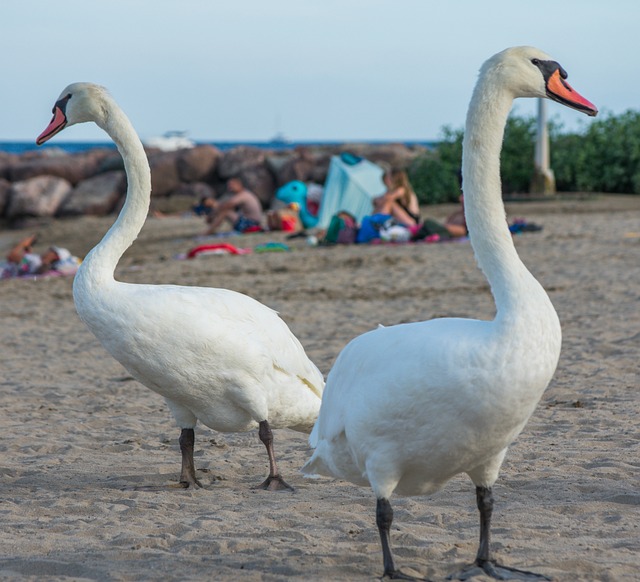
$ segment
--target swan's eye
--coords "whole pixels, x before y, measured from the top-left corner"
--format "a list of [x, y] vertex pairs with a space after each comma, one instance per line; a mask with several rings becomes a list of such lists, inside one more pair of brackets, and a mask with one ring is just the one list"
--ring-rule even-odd
[[531, 60], [532, 64], [533, 64], [537, 66], [540, 64], [540, 60], [538, 58], [534, 58]]
[[58, 108], [64, 113], [66, 109], [67, 102], [71, 99], [72, 95], [71, 92], [64, 97], [58, 100], [55, 104], [53, 110], [55, 113], [55, 109]]

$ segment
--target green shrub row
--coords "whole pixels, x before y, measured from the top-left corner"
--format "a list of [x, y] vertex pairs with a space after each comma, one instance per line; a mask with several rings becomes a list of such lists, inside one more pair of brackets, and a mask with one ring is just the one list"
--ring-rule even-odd
[[[550, 141], [550, 158], [558, 192], [595, 192], [640, 194], [640, 112], [630, 110], [619, 115], [607, 114], [587, 125], [579, 132], [564, 132], [562, 126], [553, 122], [549, 123]], [[457, 201], [460, 191], [460, 176], [463, 130], [443, 127], [442, 137], [436, 149], [428, 151], [416, 158], [409, 169], [409, 176], [422, 205]], [[501, 167], [503, 195], [528, 192], [534, 170], [534, 153], [536, 129], [536, 117], [510, 116], [507, 123], [501, 157]]]

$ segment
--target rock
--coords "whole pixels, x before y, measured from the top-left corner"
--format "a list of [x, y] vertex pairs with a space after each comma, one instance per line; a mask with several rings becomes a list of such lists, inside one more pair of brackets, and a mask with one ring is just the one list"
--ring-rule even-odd
[[173, 151], [171, 152], [160, 152], [149, 155], [149, 162], [151, 170], [151, 178], [152, 188], [151, 193], [153, 197], [161, 196], [165, 196], [178, 187], [180, 183], [177, 161], [182, 151]]
[[9, 202], [5, 214], [7, 218], [12, 219], [27, 216], [39, 217], [48, 216], [54, 216], [65, 198], [70, 193], [72, 186], [68, 180], [53, 176], [39, 176], [26, 180], [13, 183], [9, 193]]
[[83, 181], [71, 192], [59, 209], [58, 214], [62, 216], [79, 215], [86, 215], [103, 216], [112, 212], [116, 207], [121, 197], [126, 193], [126, 176], [124, 171], [117, 170], [100, 174]]
[[100, 173], [118, 170], [124, 170], [124, 161], [118, 151], [114, 151], [101, 160], [98, 168], [98, 172]]
[[291, 151], [284, 151], [282, 152], [275, 152], [266, 156], [265, 161], [269, 169], [277, 179], [280, 174], [283, 168], [288, 165], [295, 156], [295, 153]]
[[37, 147], [26, 151], [21, 154], [20, 158], [25, 160], [29, 159], [29, 160], [45, 158], [56, 158], [65, 157], [74, 154], [71, 154], [62, 148], [54, 145], [48, 145], [47, 147], [41, 148]]
[[383, 163], [393, 168], [406, 169], [417, 155], [424, 152], [426, 148], [421, 148], [409, 147], [401, 143], [392, 143], [388, 144], [344, 144], [341, 151], [347, 151], [359, 156], [363, 157], [375, 163]]
[[215, 174], [218, 161], [222, 156], [222, 152], [214, 146], [208, 145], [201, 145], [188, 149], [184, 149], [180, 151], [177, 160], [177, 168], [179, 177], [182, 182], [192, 183], [193, 182], [207, 182], [213, 180]]
[[264, 167], [268, 151], [259, 148], [247, 146], [238, 146], [226, 152], [224, 152], [218, 163], [217, 173], [220, 178], [225, 181], [233, 177], [237, 177], [251, 169], [258, 167]]
[[193, 207], [198, 205], [200, 201], [203, 197], [215, 197], [215, 193], [212, 187], [205, 183], [197, 182], [191, 183], [183, 183], [168, 196], [153, 198], [151, 204], [152, 211], [157, 211], [162, 213], [171, 214], [188, 212], [192, 211]]
[[192, 201], [192, 204], [196, 204], [204, 197], [216, 197], [216, 194], [212, 186], [206, 183], [200, 182], [194, 182], [190, 183], [183, 183], [175, 190], [171, 192], [170, 197], [178, 197], [187, 198]]
[[0, 152], [0, 177], [3, 179], [8, 179], [9, 177], [10, 170], [13, 166], [19, 162], [20, 158], [16, 154], [12, 154], [5, 152]]
[[247, 189], [255, 193], [260, 200], [264, 208], [268, 208], [275, 194], [276, 186], [274, 177], [265, 165], [249, 167], [243, 170], [236, 176], [241, 179]]
[[62, 178], [75, 185], [97, 173], [101, 161], [109, 154], [109, 150], [103, 149], [95, 149], [80, 154], [50, 155], [35, 157], [22, 156], [18, 162], [11, 165], [8, 170], [8, 178], [13, 182], [21, 181], [38, 176], [48, 175]]
[[324, 184], [327, 177], [331, 159], [331, 154], [324, 154], [316, 157], [315, 160], [314, 166], [309, 176], [308, 181], [313, 182], [319, 184]]
[[[219, 195], [225, 190], [225, 182], [232, 177], [241, 178], [248, 188], [257, 194], [265, 208], [270, 206], [277, 188], [294, 180], [323, 184], [326, 180], [331, 157], [347, 151], [375, 162], [383, 162], [393, 167], [406, 168], [425, 148], [400, 144], [356, 144], [301, 146], [294, 149], [281, 151], [245, 146], [239, 146], [223, 153], [212, 145], [203, 144], [193, 148], [166, 152], [155, 149], [146, 149], [151, 169], [152, 200], [167, 197], [172, 199], [162, 206], [172, 212], [188, 208], [198, 203], [201, 197], [213, 191]], [[0, 177], [18, 183], [43, 175], [63, 178], [78, 187], [60, 209], [61, 214], [102, 214], [116, 211], [122, 202], [123, 185], [121, 177], [124, 167], [120, 154], [114, 148], [99, 148], [76, 154], [68, 154], [58, 147], [31, 150], [19, 155], [0, 152]], [[9, 195], [5, 194], [5, 214], [23, 212], [20, 200], [25, 194], [19, 193], [17, 203], [11, 204], [13, 190], [9, 189]], [[47, 212], [44, 201], [33, 213]], [[0, 181], [0, 196], [2, 196], [2, 185]], [[0, 211], [3, 203], [0, 197]]]
[[277, 186], [281, 186], [292, 181], [297, 180], [305, 182], [309, 181], [316, 164], [316, 159], [308, 148], [301, 147], [296, 149], [292, 155], [278, 159], [269, 158], [268, 162], [276, 177]]
[[[153, 148], [145, 148], [152, 171], [153, 195], [164, 196], [176, 187], [178, 182], [195, 182], [210, 181], [214, 179], [218, 159], [222, 156], [222, 152], [213, 146], [205, 144], [192, 148], [166, 152]], [[102, 160], [99, 170], [101, 172], [124, 169], [124, 161], [117, 152]]]
[[264, 207], [268, 207], [274, 195], [276, 188], [276, 183], [273, 175], [270, 171], [267, 164], [267, 156], [271, 155], [272, 151], [246, 146], [239, 146], [224, 153], [218, 162], [217, 174], [223, 180], [227, 180], [232, 177], [240, 178], [246, 187], [257, 195]]
[[11, 183], [4, 179], [0, 177], [0, 217], [4, 215], [4, 211], [7, 205], [9, 198], [11, 187]]
[[325, 147], [321, 150], [315, 150], [312, 148], [300, 147], [295, 150], [294, 155], [289, 158], [276, 173], [276, 180], [279, 186], [298, 179], [302, 182], [311, 182], [322, 183], [326, 180], [332, 155], [337, 155], [339, 151], [328, 151]]

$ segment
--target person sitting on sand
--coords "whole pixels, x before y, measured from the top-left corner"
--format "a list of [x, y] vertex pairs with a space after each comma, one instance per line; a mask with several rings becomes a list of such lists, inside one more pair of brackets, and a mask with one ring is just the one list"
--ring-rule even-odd
[[387, 191], [373, 200], [374, 214], [388, 215], [394, 218], [396, 222], [408, 227], [414, 227], [420, 225], [420, 211], [418, 199], [412, 187], [405, 170], [397, 170], [386, 171], [383, 177], [383, 181], [387, 187]]
[[444, 223], [431, 219], [425, 219], [418, 230], [413, 234], [412, 240], [422, 240], [430, 236], [438, 235], [438, 240], [446, 240], [466, 237], [468, 233], [464, 211], [464, 196], [461, 194], [459, 198], [460, 203], [460, 207], [446, 218]]
[[363, 243], [378, 239], [402, 242], [408, 241], [411, 235], [420, 227], [419, 202], [405, 171], [386, 168], [382, 178], [387, 189], [385, 193], [373, 199], [373, 214], [362, 218], [361, 224], [356, 239], [356, 243]]
[[214, 234], [220, 225], [226, 220], [232, 225], [233, 229], [239, 232], [245, 232], [260, 229], [263, 217], [263, 213], [260, 201], [254, 193], [247, 189], [239, 178], [232, 178], [227, 181], [227, 190], [231, 196], [221, 201], [211, 198], [207, 199], [205, 205], [212, 210], [207, 216], [206, 220], [208, 227], [206, 234]]
[[9, 251], [6, 257], [6, 262], [0, 266], [0, 278], [7, 278], [19, 276], [44, 274], [50, 271], [75, 272], [80, 261], [65, 248], [54, 246], [49, 247], [46, 251], [40, 254], [33, 252], [32, 248], [37, 239], [37, 235], [32, 235], [22, 240]]

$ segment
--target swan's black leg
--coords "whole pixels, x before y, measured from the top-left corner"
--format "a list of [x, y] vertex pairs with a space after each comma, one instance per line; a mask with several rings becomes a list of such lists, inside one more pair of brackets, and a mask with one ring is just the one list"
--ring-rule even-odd
[[179, 485], [184, 488], [195, 487], [202, 487], [202, 485], [196, 477], [195, 467], [193, 454], [194, 450], [195, 434], [194, 429], [189, 428], [185, 428], [181, 430], [179, 441], [182, 457], [182, 465]]
[[269, 475], [265, 481], [258, 487], [267, 490], [287, 490], [294, 491], [294, 488], [288, 485], [279, 474], [273, 449], [273, 434], [271, 429], [267, 420], [259, 422], [259, 437], [261, 441], [266, 447], [269, 459]]
[[384, 498], [378, 498], [376, 509], [376, 521], [381, 541], [383, 556], [384, 576], [392, 577], [396, 570], [390, 544], [390, 529], [393, 518], [393, 511], [389, 501]]
[[396, 569], [395, 566], [390, 544], [390, 530], [393, 519], [393, 511], [388, 499], [384, 498], [378, 498], [376, 509], [376, 522], [380, 536], [383, 554], [383, 559], [384, 569], [383, 578], [406, 580], [418, 580], [415, 578], [404, 574]]
[[490, 556], [490, 531], [492, 514], [494, 502], [491, 488], [479, 486], [476, 489], [477, 506], [480, 513], [480, 540], [475, 563], [455, 574], [449, 575], [448, 580], [467, 580], [472, 577], [480, 574], [484, 574], [498, 580], [552, 580], [546, 576], [497, 564]]
[[480, 536], [479, 545], [476, 558], [476, 564], [481, 565], [490, 561], [490, 530], [494, 501], [491, 488], [481, 487], [476, 487], [476, 495], [477, 505], [480, 516]]

